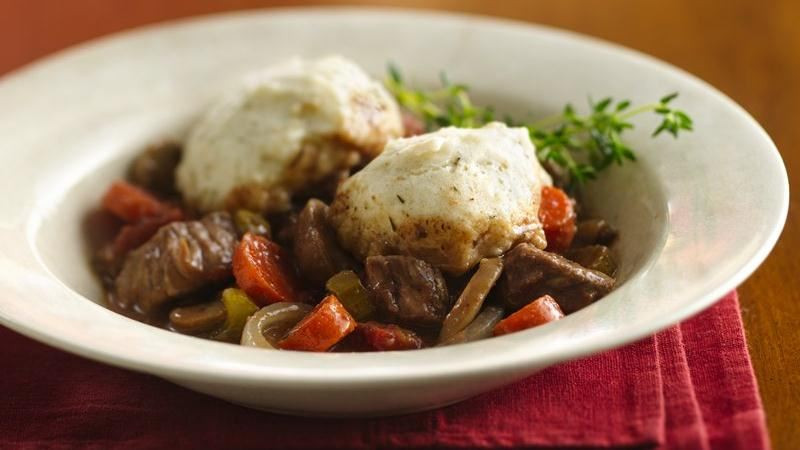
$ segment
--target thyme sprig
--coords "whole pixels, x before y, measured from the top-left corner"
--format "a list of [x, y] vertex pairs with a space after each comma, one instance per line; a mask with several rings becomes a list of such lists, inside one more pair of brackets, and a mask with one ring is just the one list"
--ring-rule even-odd
[[[673, 93], [660, 98], [657, 102], [632, 107], [631, 102], [627, 100], [616, 101], [609, 96], [596, 102], [589, 99], [589, 113], [579, 114], [572, 105], [567, 104], [561, 113], [530, 123], [520, 123], [507, 116], [502, 120], [510, 126], [522, 126], [528, 129], [532, 141], [535, 145], [540, 162], [556, 164], [567, 173], [571, 187], [577, 187], [596, 177], [597, 173], [613, 165], [636, 160], [635, 152], [621, 139], [624, 132], [635, 127], [630, 119], [643, 113], [655, 113], [662, 120], [652, 134], [653, 138], [665, 131], [677, 138], [681, 132], [691, 131], [693, 126], [692, 119], [683, 111], [672, 107], [671, 103], [679, 94]], [[389, 65], [386, 85], [402, 107], [422, 121], [428, 131], [447, 126], [470, 128], [479, 127], [496, 119], [494, 108], [475, 105], [469, 97], [469, 90], [466, 85], [451, 83], [443, 73], [440, 88], [428, 91], [413, 89], [406, 85], [400, 72], [395, 66]]]

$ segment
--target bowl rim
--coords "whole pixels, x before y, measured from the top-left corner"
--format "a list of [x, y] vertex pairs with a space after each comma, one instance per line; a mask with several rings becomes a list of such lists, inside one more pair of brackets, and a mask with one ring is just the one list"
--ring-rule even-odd
[[[428, 361], [438, 360], [440, 355], [457, 353], [464, 354], [482, 352], [482, 358], [468, 358], [458, 364], [408, 365], [401, 371], [392, 370], [395, 366], [365, 368], [357, 370], [319, 370], [319, 365], [297, 366], [289, 365], [282, 370], [273, 366], [260, 366], [257, 357], [251, 363], [241, 363], [243, 356], [253, 356], [253, 349], [240, 348], [158, 330], [154, 332], [169, 345], [223, 346], [237, 362], [232, 364], [221, 361], [194, 359], [190, 365], [181, 360], [143, 358], [141, 354], [114, 352], [109, 348], [99, 349], [86, 339], [62, 337], [5, 314], [0, 304], [0, 324], [44, 343], [82, 356], [131, 369], [187, 379], [222, 380], [257, 383], [302, 383], [322, 386], [331, 384], [412, 383], [423, 379], [432, 380], [467, 374], [478, 375], [528, 369], [577, 358], [624, 345], [648, 336], [697, 313], [710, 306], [743, 281], [763, 262], [778, 240], [787, 217], [789, 204], [789, 185], [785, 167], [776, 147], [762, 127], [740, 106], [715, 88], [685, 71], [635, 50], [570, 31], [512, 20], [458, 13], [450, 13], [396, 8], [326, 7], [304, 7], [241, 11], [192, 17], [144, 26], [112, 34], [65, 49], [5, 74], [0, 80], [0, 86], [13, 79], [21, 78], [54, 62], [69, 58], [82, 51], [95, 48], [112, 41], [134, 39], [151, 33], [184, 27], [206, 26], [217, 21], [235, 21], [243, 18], [314, 15], [334, 18], [341, 15], [358, 15], [366, 18], [385, 15], [402, 16], [410, 20], [419, 16], [431, 20], [459, 21], [482, 27], [522, 29], [562, 41], [576, 41], [587, 46], [635, 59], [651, 69], [669, 73], [687, 82], [698, 86], [749, 124], [765, 146], [764, 161], [778, 168], [782, 175], [781, 179], [774, 181], [780, 192], [769, 234], [762, 236], [751, 257], [723, 282], [706, 290], [688, 305], [645, 324], [632, 324], [621, 332], [612, 334], [603, 340], [582, 340], [581, 345], [559, 346], [532, 355], [526, 352], [524, 342], [542, 332], [537, 329], [454, 347], [425, 349], [407, 353], [418, 354]], [[332, 354], [281, 356], [285, 360], [302, 359], [331, 363], [344, 358], [355, 365], [362, 361], [374, 363], [371, 357], [360, 354], [348, 355]], [[415, 355], [402, 355], [400, 362], [417, 359]], [[65, 287], [64, 295], [78, 295]], [[94, 304], [98, 308], [113, 314], [101, 306]], [[460, 346], [463, 351], [453, 352]]]

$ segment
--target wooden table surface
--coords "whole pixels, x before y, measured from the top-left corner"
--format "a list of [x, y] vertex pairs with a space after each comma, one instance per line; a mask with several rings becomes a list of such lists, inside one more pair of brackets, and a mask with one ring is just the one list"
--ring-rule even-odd
[[[689, 71], [719, 88], [747, 109], [765, 128], [780, 149], [792, 182], [792, 199], [787, 226], [776, 248], [766, 262], [739, 290], [751, 354], [767, 414], [771, 436], [775, 448], [797, 448], [800, 444], [800, 288], [800, 221], [798, 198], [800, 155], [797, 145], [800, 140], [800, 55], [800, 2], [791, 0], [757, 2], [748, 0], [700, 1], [693, 0], [649, 1], [585, 0], [540, 1], [423, 0], [402, 2], [350, 2], [453, 10], [493, 15], [566, 28], [616, 42], [648, 53]], [[36, 0], [4, 0], [0, 5], [0, 74], [67, 46], [122, 29], [185, 16], [235, 9], [304, 4], [331, 4], [339, 2], [321, 1], [300, 2], [241, 0], [142, 0], [138, 1], [76, 0], [67, 2]]]

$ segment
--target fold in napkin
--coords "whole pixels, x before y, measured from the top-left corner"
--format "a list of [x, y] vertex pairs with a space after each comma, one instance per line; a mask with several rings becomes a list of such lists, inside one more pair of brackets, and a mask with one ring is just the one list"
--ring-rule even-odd
[[436, 411], [391, 418], [371, 419], [310, 419], [276, 415], [249, 410], [185, 390], [160, 379], [98, 364], [49, 348], [0, 327], [0, 356], [4, 369], [0, 381], [0, 447], [191, 448], [417, 447], [630, 446], [677, 448], [731, 448], [756, 449], [769, 447], [762, 409], [745, 342], [736, 294], [732, 293], [701, 315], [627, 347], [553, 367], [518, 383]]

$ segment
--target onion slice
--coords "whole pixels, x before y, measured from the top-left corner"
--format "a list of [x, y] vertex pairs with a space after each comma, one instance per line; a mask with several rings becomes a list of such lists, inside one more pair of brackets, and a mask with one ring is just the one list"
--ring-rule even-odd
[[250, 317], [244, 327], [241, 340], [241, 345], [246, 346], [275, 349], [277, 343], [285, 334], [289, 330], [311, 311], [312, 307], [304, 303], [284, 302], [277, 302], [264, 307], [259, 310]]
[[448, 339], [439, 343], [438, 346], [443, 346], [468, 342], [491, 337], [495, 326], [503, 319], [504, 311], [502, 308], [495, 306], [487, 306], [465, 329], [457, 333]]
[[473, 321], [480, 311], [486, 297], [502, 273], [503, 265], [501, 257], [482, 259], [478, 269], [467, 284], [443, 323], [439, 338], [440, 343], [446, 341], [456, 334], [464, 329]]

